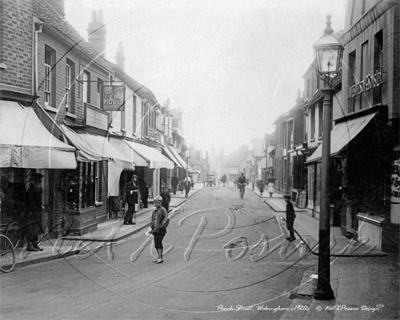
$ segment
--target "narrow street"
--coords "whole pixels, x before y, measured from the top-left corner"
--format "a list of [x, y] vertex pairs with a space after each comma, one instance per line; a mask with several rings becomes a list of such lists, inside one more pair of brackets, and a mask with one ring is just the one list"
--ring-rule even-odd
[[292, 302], [289, 296], [300, 285], [304, 271], [317, 263], [315, 256], [307, 256], [302, 248], [296, 249], [298, 243], [286, 241], [286, 230], [282, 227], [273, 213], [260, 198], [247, 191], [243, 200], [239, 199], [238, 190], [231, 187], [205, 188], [192, 197], [173, 217], [164, 240], [164, 264], [152, 263], [156, 256], [151, 240], [141, 232], [114, 245], [106, 247], [90, 255], [76, 256], [22, 268], [8, 274], [1, 274], [1, 301], [2, 319], [279, 319]]

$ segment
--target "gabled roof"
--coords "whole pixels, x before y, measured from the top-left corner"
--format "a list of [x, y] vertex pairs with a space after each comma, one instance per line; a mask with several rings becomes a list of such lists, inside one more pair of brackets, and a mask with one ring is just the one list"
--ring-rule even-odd
[[74, 45], [69, 49], [71, 50], [75, 49], [88, 57], [90, 61], [94, 61], [103, 67], [109, 70], [110, 66], [107, 60], [102, 57], [96, 50], [92, 48], [89, 44], [75, 29], [54, 10], [46, 1], [40, 0], [33, 0], [33, 11], [35, 16], [45, 23], [45, 26], [49, 26], [52, 27], [65, 36], [65, 40], [72, 43]]

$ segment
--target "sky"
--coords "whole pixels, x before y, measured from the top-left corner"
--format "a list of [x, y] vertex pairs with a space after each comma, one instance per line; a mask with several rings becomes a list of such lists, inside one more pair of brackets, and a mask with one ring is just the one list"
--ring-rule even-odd
[[123, 43], [125, 54], [125, 72], [151, 90], [162, 105], [169, 97], [171, 108], [181, 108], [183, 112], [183, 135], [188, 145], [195, 145], [197, 149], [207, 150], [224, 148], [226, 154], [251, 141], [274, 131], [273, 122], [280, 115], [294, 106], [298, 90], [303, 91], [303, 76], [313, 59], [313, 45], [322, 34], [328, 13], [332, 16], [332, 27], [336, 32], [344, 28], [345, 0], [141, 0], [65, 0], [66, 20], [86, 39], [92, 10], [102, 10], [107, 29], [105, 58], [115, 63], [115, 55], [119, 42]]

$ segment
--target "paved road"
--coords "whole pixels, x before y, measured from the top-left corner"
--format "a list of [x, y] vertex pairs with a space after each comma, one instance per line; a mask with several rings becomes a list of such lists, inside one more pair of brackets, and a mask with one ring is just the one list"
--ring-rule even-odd
[[290, 292], [296, 292], [305, 270], [317, 264], [315, 256], [305, 256], [304, 248], [285, 240], [287, 235], [280, 222], [262, 201], [251, 192], [247, 192], [244, 199], [240, 201], [237, 188], [206, 188], [192, 197], [172, 219], [164, 241], [165, 251], [164, 263], [159, 265], [152, 262], [157, 257], [150, 239], [141, 233], [126, 239], [116, 245], [102, 247], [95, 252], [23, 268], [1, 276], [1, 319], [279, 319], [292, 302], [289, 296]]

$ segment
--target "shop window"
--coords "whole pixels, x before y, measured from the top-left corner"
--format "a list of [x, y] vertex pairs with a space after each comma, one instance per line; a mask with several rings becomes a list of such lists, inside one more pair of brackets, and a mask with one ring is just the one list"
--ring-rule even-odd
[[96, 197], [96, 176], [97, 168], [96, 168], [98, 164], [94, 162], [85, 162], [80, 164], [82, 177], [80, 178], [82, 184], [81, 187], [82, 192], [82, 196], [80, 204], [80, 208], [85, 208], [90, 207], [95, 205], [96, 200], [95, 195]]
[[315, 187], [314, 189], [315, 183], [315, 175], [314, 164], [308, 166], [308, 198], [309, 196], [308, 202], [310, 206], [312, 206], [314, 205], [315, 197], [314, 199], [315, 191]]
[[0, 220], [2, 224], [8, 223], [15, 219], [22, 218], [25, 211], [25, 199], [26, 187], [29, 184], [24, 181], [28, 181], [26, 173], [28, 171], [25, 169], [13, 168], [0, 168]]
[[80, 162], [78, 168], [75, 170], [65, 170], [63, 178], [64, 188], [65, 192], [66, 206], [67, 209], [76, 210], [95, 206], [97, 202], [101, 201], [101, 190], [100, 186], [101, 182], [101, 167], [99, 162]]

